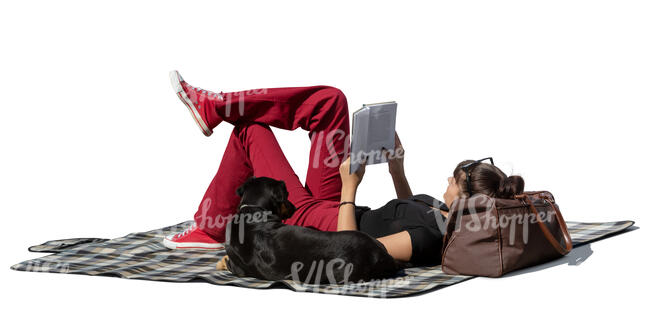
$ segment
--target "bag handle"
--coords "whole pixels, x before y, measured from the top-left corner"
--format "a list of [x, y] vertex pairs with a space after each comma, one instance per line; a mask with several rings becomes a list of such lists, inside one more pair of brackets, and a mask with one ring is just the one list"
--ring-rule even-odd
[[556, 251], [562, 255], [568, 254], [573, 248], [572, 241], [565, 222], [563, 217], [559, 210], [554, 203], [550, 201], [548, 197], [540, 195], [540, 197], [552, 207], [556, 214], [560, 228], [566, 244], [566, 247], [562, 247], [562, 246], [555, 238], [550, 232], [547, 226], [541, 219], [537, 210], [531, 200], [529, 195], [525, 193], [525, 194], [516, 195], [515, 198], [518, 199], [523, 199], [530, 207], [533, 213], [535, 214], [537, 222], [546, 238], [556, 250]]

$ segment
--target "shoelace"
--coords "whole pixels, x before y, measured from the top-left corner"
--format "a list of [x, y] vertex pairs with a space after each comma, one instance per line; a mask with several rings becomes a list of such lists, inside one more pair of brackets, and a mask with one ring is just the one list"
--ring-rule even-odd
[[195, 87], [190, 85], [188, 86], [192, 88], [198, 93], [203, 93], [207, 95], [209, 99], [211, 96], [212, 98], [216, 97], [221, 100], [223, 100], [223, 92], [217, 93], [197, 87]]
[[176, 238], [180, 238], [183, 237], [192, 231], [196, 229], [196, 224], [193, 225], [185, 230], [183, 232], [176, 235]]

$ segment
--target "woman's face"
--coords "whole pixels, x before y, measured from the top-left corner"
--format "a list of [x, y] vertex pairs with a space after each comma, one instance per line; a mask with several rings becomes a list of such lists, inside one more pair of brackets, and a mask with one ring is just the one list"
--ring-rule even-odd
[[459, 197], [460, 193], [460, 189], [454, 177], [449, 177], [448, 180], [448, 186], [446, 191], [443, 196], [444, 201], [447, 206], [447, 207], [451, 207], [452, 202], [457, 198]]

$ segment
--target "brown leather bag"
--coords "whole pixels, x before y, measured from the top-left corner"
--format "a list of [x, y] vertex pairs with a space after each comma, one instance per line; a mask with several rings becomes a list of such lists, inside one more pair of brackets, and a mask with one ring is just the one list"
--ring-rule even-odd
[[567, 254], [572, 248], [572, 242], [564, 220], [551, 193], [546, 191], [525, 192], [514, 199], [500, 199], [481, 194], [455, 200], [450, 209], [446, 231], [443, 241], [442, 270], [448, 274], [456, 274], [497, 277], [512, 271], [552, 260]]

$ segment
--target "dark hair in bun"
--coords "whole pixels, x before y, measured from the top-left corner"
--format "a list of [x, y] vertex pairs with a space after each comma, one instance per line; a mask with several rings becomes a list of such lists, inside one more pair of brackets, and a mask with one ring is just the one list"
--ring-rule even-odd
[[[496, 166], [488, 163], [479, 163], [473, 167], [468, 171], [471, 175], [470, 180], [471, 192], [474, 194], [479, 193], [498, 198], [512, 199], [516, 195], [521, 194], [524, 190], [524, 179], [518, 175], [508, 176]], [[467, 186], [466, 176], [461, 166], [474, 162], [473, 160], [465, 160], [458, 164], [454, 171], [453, 175], [461, 191], [461, 196], [467, 197], [469, 193]]]

